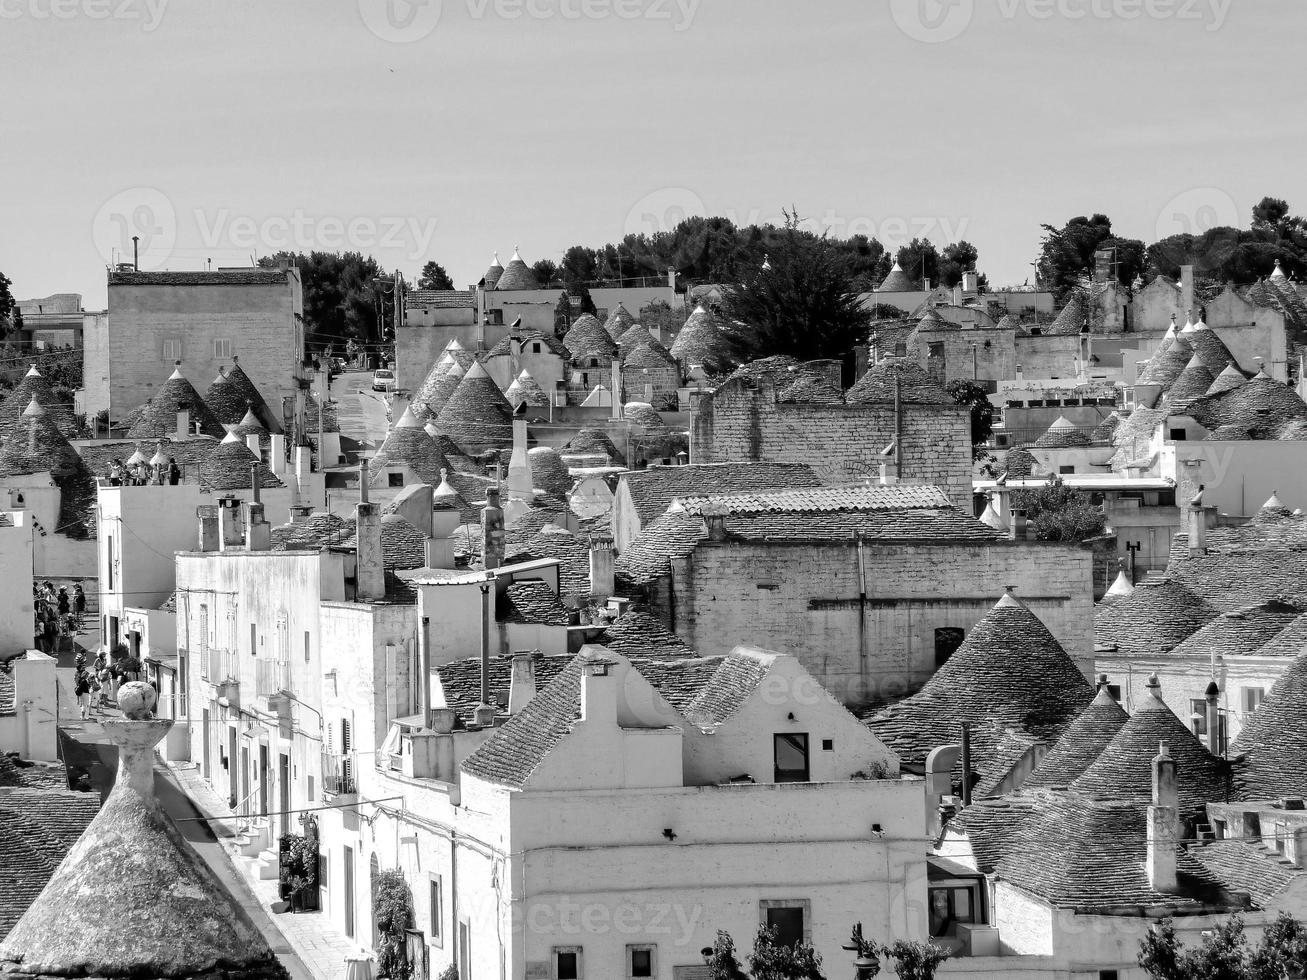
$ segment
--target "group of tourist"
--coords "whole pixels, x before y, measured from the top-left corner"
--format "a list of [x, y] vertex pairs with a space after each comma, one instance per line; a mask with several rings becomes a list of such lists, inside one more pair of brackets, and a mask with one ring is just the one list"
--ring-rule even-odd
[[119, 458], [114, 458], [109, 465], [107, 475], [110, 485], [117, 486], [175, 485], [181, 482], [181, 470], [174, 457], [169, 457], [166, 463], [151, 464], [140, 460], [129, 465]]
[[33, 583], [34, 629], [34, 647], [42, 652], [53, 655], [56, 651], [61, 637], [71, 637], [79, 630], [86, 608], [86, 596], [80, 583], [75, 583], [71, 594], [66, 586], [55, 587], [49, 580], [41, 583]]

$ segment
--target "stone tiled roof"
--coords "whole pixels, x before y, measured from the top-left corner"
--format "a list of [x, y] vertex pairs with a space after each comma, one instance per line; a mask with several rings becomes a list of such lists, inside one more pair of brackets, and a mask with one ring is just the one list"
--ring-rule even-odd
[[1248, 893], [1255, 905], [1261, 908], [1272, 908], [1286, 888], [1303, 878], [1303, 872], [1284, 856], [1272, 853], [1261, 843], [1245, 840], [1224, 839], [1207, 842], [1191, 842], [1186, 851], [1210, 876], [1232, 890]]
[[251, 267], [247, 269], [212, 271], [110, 271], [108, 281], [109, 286], [247, 286], [252, 285], [275, 286], [285, 286], [288, 280], [288, 273], [282, 270]]
[[601, 453], [607, 456], [615, 465], [625, 465], [625, 457], [617, 448], [603, 429], [592, 427], [584, 427], [564, 446], [561, 452], [565, 453], [586, 454], [594, 454]]
[[797, 463], [753, 462], [744, 463], [700, 464], [671, 467], [654, 467], [622, 474], [619, 482], [625, 486], [642, 524], [649, 522], [666, 511], [677, 497], [718, 495], [729, 493], [822, 487], [822, 482], [810, 465]]
[[738, 367], [725, 378], [722, 385], [734, 380], [751, 382], [768, 381], [773, 385], [777, 402], [784, 403], [839, 404], [844, 402], [844, 391], [833, 383], [821, 363], [801, 362], [787, 355], [775, 355], [749, 362]]
[[223, 491], [247, 489], [251, 487], [251, 465], [257, 465], [260, 488], [283, 487], [281, 479], [241, 441], [232, 435], [209, 449], [200, 462], [200, 481], [203, 486], [213, 491]]
[[1198, 556], [1173, 562], [1167, 574], [1221, 612], [1229, 612], [1275, 599], [1307, 607], [1307, 550], [1292, 548], [1281, 550]]
[[1037, 448], [1061, 448], [1089, 446], [1092, 440], [1062, 415], [1032, 444]]
[[1078, 290], [1071, 293], [1066, 304], [1049, 325], [1043, 328], [1042, 333], [1048, 336], [1066, 336], [1079, 334], [1089, 323], [1089, 304], [1085, 296]]
[[414, 290], [406, 294], [403, 304], [409, 308], [440, 309], [472, 309], [475, 304], [475, 292], [468, 290]]
[[[65, 790], [69, 788], [67, 770], [62, 762], [53, 763], [24, 760], [5, 754], [0, 754], [0, 787], [21, 788], [36, 790]], [[12, 678], [10, 677], [10, 698], [12, 699]], [[9, 677], [6, 673], [0, 672], [0, 677]], [[12, 702], [8, 713], [13, 713]]]
[[1094, 428], [1089, 436], [1091, 444], [1111, 443], [1114, 434], [1122, 422], [1122, 417], [1118, 411], [1113, 411]]
[[1182, 403], [1204, 396], [1215, 381], [1214, 374], [1204, 366], [1195, 355], [1186, 367], [1167, 390], [1168, 404], [1174, 411], [1179, 409]]
[[847, 394], [846, 399], [849, 404], [893, 403], [895, 396], [895, 380], [900, 381], [902, 402], [909, 404], [930, 404], [956, 406], [956, 401], [922, 368], [908, 361], [886, 359], [870, 367]]
[[647, 402], [632, 401], [627, 403], [623, 407], [623, 417], [629, 425], [634, 425], [649, 429], [661, 429], [666, 428], [664, 421], [657, 411]]
[[565, 601], [581, 599], [590, 596], [589, 565], [589, 542], [559, 526], [547, 525], [518, 545], [506, 546], [505, 563], [509, 564], [528, 560], [555, 559], [559, 561], [559, 592]]
[[7, 670], [0, 670], [0, 715], [14, 715], [16, 706], [15, 695], [15, 686], [12, 674]]
[[[689, 721], [705, 732], [712, 732], [730, 719], [749, 698], [765, 678], [775, 659], [772, 655], [744, 655], [735, 652], [725, 657], [718, 658], [715, 668], [685, 705], [676, 705]], [[671, 666], [670, 675], [683, 670], [691, 665], [685, 660], [668, 661]], [[651, 678], [651, 682], [662, 692], [664, 687]]]
[[583, 313], [572, 325], [563, 338], [563, 344], [574, 361], [594, 357], [610, 360], [618, 355], [618, 345], [594, 316]]
[[531, 407], [543, 407], [549, 405], [549, 397], [528, 371], [523, 370], [513, 381], [505, 391], [505, 397], [515, 408], [525, 404]]
[[422, 482], [434, 486], [440, 485], [442, 471], [452, 468], [436, 441], [429, 435], [410, 410], [406, 412], [389, 432], [370, 464], [369, 485], [386, 482], [385, 468], [390, 466], [407, 465], [418, 475]]
[[692, 312], [675, 338], [670, 350], [674, 358], [687, 366], [701, 365], [712, 374], [728, 366], [731, 359], [730, 345], [723, 331], [707, 307], [701, 304]]
[[1094, 628], [1096, 646], [1112, 649], [1125, 657], [1150, 656], [1167, 653], [1219, 615], [1219, 610], [1178, 581], [1169, 578], [1159, 581], [1144, 581], [1137, 584], [1133, 594], [1096, 610]]
[[474, 364], [467, 372], [436, 418], [436, 425], [460, 445], [511, 445], [513, 409], [495, 383], [480, 364]]
[[1114, 470], [1122, 470], [1132, 461], [1146, 451], [1158, 427], [1168, 415], [1167, 410], [1139, 406], [1134, 409], [1117, 428], [1113, 436], [1113, 444], [1116, 450], [1109, 463]]
[[[436, 667], [439, 683], [439, 699], [444, 702], [435, 706], [453, 708], [459, 718], [466, 722], [471, 720], [480, 701], [481, 661], [479, 656], [449, 662]], [[502, 714], [507, 708], [508, 694], [511, 688], [512, 656], [491, 656], [489, 666], [489, 685], [492, 698]], [[549, 656], [536, 654], [533, 658], [533, 668], [537, 692], [543, 691], [574, 660], [574, 655]]]
[[1307, 649], [1307, 612], [1292, 620], [1289, 625], [1273, 635], [1264, 645], [1251, 652], [1260, 657], [1281, 657], [1290, 659]]
[[1203, 626], [1171, 650], [1169, 655], [1176, 658], [1196, 658], [1206, 663], [1213, 657], [1248, 655], [1259, 652], [1284, 630], [1301, 617], [1302, 610], [1293, 605], [1274, 600], [1262, 604], [1223, 614]]
[[0, 451], [0, 475], [12, 476], [50, 471], [56, 477], [74, 473], [82, 467], [81, 458], [57, 425], [55, 419], [36, 403], [31, 402], [27, 411], [10, 430]]
[[905, 762], [923, 762], [933, 748], [958, 741], [962, 721], [978, 725], [993, 723], [1004, 729], [1012, 729], [1052, 745], [1094, 697], [1093, 690], [1076, 665], [1042, 622], [1009, 592], [973, 628], [959, 648], [917, 694], [876, 714], [866, 722], [873, 732]]
[[1195, 353], [1187, 335], [1177, 337], [1170, 345], [1154, 354], [1138, 377], [1136, 383], [1159, 385], [1163, 388], [1168, 388], [1183, 371]]
[[428, 374], [411, 401], [410, 408], [419, 419], [424, 421], [437, 416], [457, 388], [464, 375], [465, 371], [451, 354], [445, 353]]
[[609, 314], [604, 323], [604, 328], [614, 340], [618, 340], [627, 331], [636, 325], [634, 319], [620, 300]]
[[[525, 329], [515, 338], [522, 342], [538, 342], [544, 345], [549, 351], [565, 360], [569, 358], [570, 354], [564, 343], [551, 333], [545, 333], [537, 329]], [[494, 345], [483, 357], [487, 359], [504, 356], [512, 356], [513, 352], [512, 341], [514, 337], [506, 336]]]
[[12, 391], [5, 393], [0, 405], [0, 437], [7, 438], [34, 397], [66, 437], [75, 438], [78, 434], [78, 426], [71, 403], [63, 403], [56, 398], [47, 379], [33, 365]]
[[1224, 760], [1210, 754], [1189, 729], [1161, 699], [1158, 687], [1150, 681], [1149, 690], [1136, 704], [1134, 712], [1096, 759], [1070, 786], [1074, 791], [1095, 799], [1149, 803], [1152, 795], [1152, 759], [1158, 755], [1159, 745], [1164, 743], [1176, 764], [1179, 804], [1182, 810], [1199, 811], [1208, 802], [1223, 800], [1230, 786], [1229, 769]]
[[496, 599], [496, 619], [502, 622], [546, 626], [567, 626], [570, 620], [569, 614], [556, 593], [548, 584], [538, 581], [518, 581], [512, 583]]
[[1187, 406], [1187, 414], [1213, 433], [1208, 439], [1277, 439], [1282, 429], [1292, 423], [1307, 420], [1307, 406], [1293, 389], [1263, 374], [1259, 374], [1245, 384], [1218, 394], [1195, 399]]
[[628, 352], [643, 344], [655, 346], [670, 357], [670, 352], [653, 335], [647, 328], [637, 323], [632, 325], [615, 338], [620, 350]]
[[48, 883], [56, 868], [99, 810], [99, 794], [54, 790], [10, 789], [0, 791], [0, 940], [7, 935]]
[[250, 435], [257, 435], [264, 438], [269, 434], [269, 430], [255, 415], [251, 407], [245, 414], [239, 422], [230, 429], [231, 433], [243, 439]]
[[[947, 829], [965, 835], [977, 867], [982, 873], [990, 874], [1011, 845], [1023, 820], [1033, 811], [1039, 799], [1031, 794], [1021, 793], [975, 800], [971, 806], [964, 809], [949, 821]], [[956, 853], [950, 845], [944, 856]]]
[[706, 508], [718, 509], [733, 514], [844, 511], [893, 510], [908, 508], [953, 508], [949, 499], [938, 487], [902, 485], [878, 486], [822, 486], [791, 489], [732, 492], [713, 494], [693, 494], [678, 498], [682, 509], [691, 514], [702, 514]]
[[1233, 355], [1215, 331], [1205, 327], [1186, 335], [1186, 339], [1194, 351], [1194, 355], [1200, 364], [1209, 371], [1214, 379], [1232, 365], [1238, 367]]
[[921, 283], [914, 283], [902, 269], [896, 261], [891, 270], [876, 288], [875, 292], [914, 292], [920, 288]]
[[596, 642], [625, 656], [660, 659], [696, 656], [695, 652], [677, 635], [668, 630], [661, 621], [648, 613], [631, 610], [604, 627]]
[[491, 264], [482, 278], [481, 283], [485, 289], [490, 290], [494, 289], [499, 279], [504, 272], [504, 268], [500, 262], [497, 253], [495, 253]]
[[1236, 798], [1244, 800], [1270, 800], [1307, 797], [1307, 726], [1302, 722], [1307, 716], [1307, 653], [1301, 648], [1273, 686], [1265, 700], [1245, 723], [1230, 750], [1231, 758], [1244, 757], [1235, 767]]
[[496, 291], [535, 290], [540, 288], [540, 284], [532, 271], [516, 252], [496, 282], [494, 287]]
[[663, 369], [675, 366], [675, 361], [667, 350], [660, 345], [653, 343], [642, 343], [629, 350], [623, 362], [624, 367], [631, 369]]
[[1128, 715], [1103, 686], [1088, 707], [1081, 712], [1044, 757], [1022, 786], [1027, 789], [1068, 786], [1091, 766], [1127, 721]]
[[[420, 568], [425, 565], [425, 535], [417, 528], [397, 514], [383, 514], [381, 529], [383, 563], [385, 568], [393, 571]], [[357, 526], [354, 534], [338, 547], [357, 550]]]
[[558, 451], [552, 447], [538, 446], [528, 450], [528, 460], [531, 471], [533, 487], [540, 489], [556, 497], [563, 498], [573, 486], [573, 480]]
[[183, 405], [187, 406], [192, 424], [199, 421], [201, 433], [219, 439], [223, 438], [227, 431], [178, 367], [148, 401], [133, 412], [127, 436], [139, 439], [172, 435], [177, 431], [177, 416]]
[[231, 369], [225, 372], [220, 369], [219, 375], [209, 386], [205, 395], [205, 403], [218, 421], [225, 425], [234, 425], [239, 423], [248, 410], [252, 410], [270, 431], [280, 431], [276, 416], [271, 411], [259, 391], [239, 364], [238, 357], [234, 356]]

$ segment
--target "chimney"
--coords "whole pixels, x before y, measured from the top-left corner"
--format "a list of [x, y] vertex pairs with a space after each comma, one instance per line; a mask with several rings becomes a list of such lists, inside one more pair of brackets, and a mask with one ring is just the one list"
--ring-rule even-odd
[[1187, 527], [1189, 555], [1195, 557], [1206, 555], [1207, 551], [1206, 540], [1206, 520], [1205, 509], [1202, 504], [1204, 489], [1204, 485], [1200, 485], [1198, 492], [1190, 501]]
[[238, 497], [221, 497], [218, 502], [218, 516], [220, 535], [220, 549], [224, 551], [241, 547], [244, 541], [243, 531], [240, 518], [241, 510], [241, 502]]
[[1152, 804], [1148, 807], [1146, 835], [1146, 867], [1151, 886], [1158, 892], [1177, 892], [1177, 846], [1179, 839], [1178, 795], [1176, 765], [1164, 742], [1159, 747], [1159, 755], [1152, 760]]
[[424, 727], [431, 724], [430, 697], [430, 617], [422, 616], [420, 622], [420, 645], [418, 651], [418, 675], [414, 683], [418, 713], [422, 720]]
[[969, 294], [976, 294], [978, 291], [978, 273], [974, 270], [970, 270], [963, 273], [962, 286], [963, 292]]
[[520, 712], [535, 695], [536, 687], [534, 658], [535, 654], [531, 651], [515, 651], [512, 658], [508, 711], [511, 716]]
[[483, 554], [483, 567], [488, 570], [499, 568], [503, 563], [505, 544], [504, 521], [503, 512], [499, 503], [499, 491], [497, 487], [488, 487], [486, 503], [481, 513]]
[[587, 722], [599, 722], [616, 727], [617, 717], [616, 692], [613, 679], [609, 673], [612, 665], [606, 661], [588, 663], [583, 666], [581, 681], [581, 720]]
[[484, 582], [480, 586], [482, 601], [482, 621], [480, 662], [480, 701], [474, 712], [475, 724], [479, 727], [490, 727], [494, 724], [495, 709], [491, 700], [490, 683], [490, 653], [491, 631], [494, 620], [494, 603], [496, 599], [496, 577], [493, 571], [487, 569]]
[[1012, 540], [1023, 541], [1028, 539], [1028, 519], [1027, 512], [1022, 509], [1012, 509], [1011, 514], [1010, 531]]
[[710, 510], [706, 508], [700, 513], [707, 529], [709, 541], [724, 541], [727, 537], [725, 514], [723, 510], [716, 509]]
[[1222, 754], [1223, 750], [1221, 743], [1221, 718], [1219, 706], [1219, 700], [1220, 690], [1214, 678], [1208, 685], [1205, 692], [1206, 708], [1206, 743], [1209, 753], [1218, 756]]
[[381, 599], [385, 594], [385, 582], [380, 505], [368, 501], [368, 461], [360, 459], [360, 501], [356, 506], [356, 599], [363, 602]]
[[929, 293], [931, 290], [931, 280], [928, 278], [923, 278], [923, 287], [925, 292]]
[[245, 436], [245, 443], [248, 449], [257, 457], [262, 458], [262, 452], [259, 437], [257, 433], [250, 433]]
[[611, 392], [612, 396], [611, 419], [618, 420], [622, 418], [622, 403], [621, 362], [615, 358], [611, 365]]
[[269, 466], [274, 475], [281, 477], [285, 475], [286, 467], [286, 446], [284, 434], [270, 434]]
[[198, 533], [197, 550], [201, 552], [217, 552], [220, 548], [219, 509], [216, 505], [202, 505], [197, 507]]
[[304, 484], [312, 470], [312, 447], [308, 445], [301, 445], [296, 447], [294, 452], [295, 464], [295, 476], [300, 487], [300, 492], [304, 492]]
[[451, 569], [455, 567], [454, 548], [454, 539], [449, 537], [428, 537], [424, 543], [424, 566], [429, 569]]
[[1195, 267], [1191, 265], [1181, 265], [1180, 270], [1180, 287], [1181, 293], [1180, 302], [1182, 310], [1190, 310], [1194, 307], [1195, 293]]
[[183, 441], [189, 439], [191, 435], [190, 414], [188, 405], [180, 405], [176, 417], [176, 439]]
[[311, 514], [313, 509], [311, 505], [307, 504], [295, 504], [290, 506], [289, 511], [289, 523], [296, 524], [304, 522]]
[[614, 539], [606, 536], [592, 536], [590, 543], [590, 597], [596, 600], [605, 600], [613, 595], [615, 590], [615, 572]]
[[251, 499], [246, 506], [246, 546], [249, 551], [267, 551], [271, 549], [270, 526], [264, 515], [264, 505], [260, 499], [259, 464], [251, 464]]
[[957, 284], [952, 291], [952, 301], [953, 305], [958, 307], [962, 306], [963, 296], [963, 288], [961, 284]]
[[513, 441], [507, 477], [507, 487], [510, 498], [529, 500], [533, 498], [532, 478], [527, 450], [528, 428], [526, 419], [513, 419]]

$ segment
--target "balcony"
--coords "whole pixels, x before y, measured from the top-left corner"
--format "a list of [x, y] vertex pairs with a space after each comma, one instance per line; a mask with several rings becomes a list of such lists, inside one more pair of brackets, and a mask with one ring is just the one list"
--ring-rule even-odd
[[220, 686], [230, 683], [239, 683], [239, 671], [236, 652], [211, 648], [201, 662], [204, 678], [216, 686]]
[[291, 674], [289, 661], [275, 660], [258, 660], [256, 664], [255, 683], [256, 695], [262, 697], [271, 697], [283, 692], [290, 692]]
[[321, 758], [323, 796], [330, 799], [342, 796], [355, 796], [358, 792], [355, 777], [355, 759], [353, 753], [336, 753], [323, 751]]

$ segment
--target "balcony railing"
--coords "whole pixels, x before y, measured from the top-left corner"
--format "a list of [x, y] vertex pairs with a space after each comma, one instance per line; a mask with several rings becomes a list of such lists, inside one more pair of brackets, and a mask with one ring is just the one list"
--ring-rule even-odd
[[206, 669], [205, 678], [217, 686], [232, 681], [239, 682], [239, 670], [236, 652], [211, 648], [204, 662]]
[[355, 781], [355, 759], [353, 753], [336, 753], [323, 751], [322, 756], [322, 780], [323, 792], [329, 796], [358, 794], [357, 785]]
[[264, 697], [273, 695], [290, 690], [290, 684], [291, 674], [289, 661], [258, 660], [256, 664], [256, 695]]

